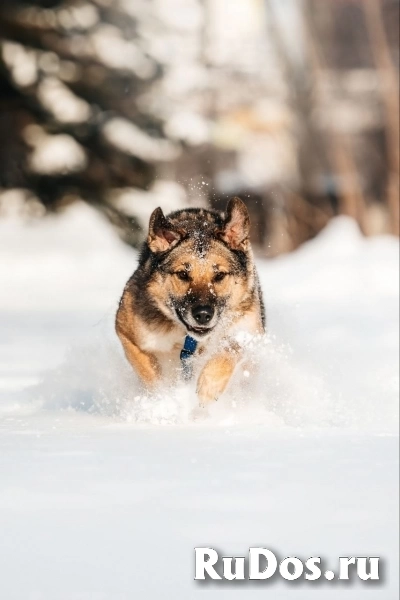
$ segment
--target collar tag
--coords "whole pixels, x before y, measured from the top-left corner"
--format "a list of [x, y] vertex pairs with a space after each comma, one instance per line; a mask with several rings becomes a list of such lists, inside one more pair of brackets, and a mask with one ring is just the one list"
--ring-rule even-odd
[[192, 358], [196, 350], [198, 342], [193, 338], [187, 334], [184, 341], [183, 349], [181, 350], [180, 357], [182, 368], [183, 379], [187, 381], [191, 379], [193, 375], [193, 371]]

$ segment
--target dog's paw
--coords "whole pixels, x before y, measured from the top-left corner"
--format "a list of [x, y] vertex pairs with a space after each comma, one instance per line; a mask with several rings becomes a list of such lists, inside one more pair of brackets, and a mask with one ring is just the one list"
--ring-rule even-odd
[[219, 396], [223, 393], [227, 383], [226, 378], [222, 379], [218, 379], [208, 376], [207, 373], [202, 373], [199, 378], [197, 386], [197, 393], [199, 398], [199, 402], [201, 406], [205, 406], [212, 402], [217, 400]]

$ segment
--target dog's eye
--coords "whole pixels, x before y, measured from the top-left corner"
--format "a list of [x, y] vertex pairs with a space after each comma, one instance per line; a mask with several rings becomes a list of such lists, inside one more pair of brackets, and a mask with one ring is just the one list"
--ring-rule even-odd
[[189, 273], [186, 271], [179, 271], [175, 273], [180, 280], [185, 281], [189, 281], [190, 279]]
[[214, 282], [220, 282], [226, 277], [227, 273], [223, 272], [218, 272], [220, 273], [216, 273], [214, 277]]

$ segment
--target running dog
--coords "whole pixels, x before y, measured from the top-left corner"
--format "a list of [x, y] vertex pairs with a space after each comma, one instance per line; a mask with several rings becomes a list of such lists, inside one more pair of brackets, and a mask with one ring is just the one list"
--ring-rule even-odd
[[243, 354], [241, 340], [244, 333], [254, 335], [264, 333], [265, 321], [263, 300], [249, 239], [250, 221], [246, 206], [238, 197], [229, 201], [225, 212], [193, 208], [177, 211], [165, 216], [160, 208], [155, 209], [150, 218], [147, 240], [143, 245], [137, 269], [126, 284], [116, 316], [116, 330], [125, 352], [125, 356], [148, 390], [156, 389], [161, 383], [174, 382], [180, 372], [185, 379], [195, 376], [197, 380], [197, 393], [201, 406], [217, 399], [224, 392], [233, 373]]

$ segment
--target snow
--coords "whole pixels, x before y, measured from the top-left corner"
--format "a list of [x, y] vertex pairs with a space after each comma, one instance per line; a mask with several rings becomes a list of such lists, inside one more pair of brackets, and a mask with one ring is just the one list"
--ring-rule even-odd
[[38, 87], [38, 98], [47, 111], [51, 112], [60, 123], [82, 123], [88, 121], [91, 115], [91, 109], [89, 104], [71, 92], [68, 87], [63, 84], [60, 80], [55, 77], [44, 77]]
[[2, 54], [4, 61], [9, 68], [11, 68], [12, 77], [17, 85], [23, 87], [33, 85], [37, 80], [37, 71], [35, 53], [26, 49], [21, 45], [13, 42], [5, 41], [2, 44]]
[[186, 192], [183, 186], [175, 182], [161, 179], [157, 179], [152, 186], [145, 191], [134, 188], [119, 188], [113, 190], [109, 196], [109, 200], [112, 204], [126, 215], [129, 215], [135, 218], [141, 227], [145, 229], [148, 226], [150, 215], [157, 207], [162, 206], [165, 214], [188, 207], [187, 204]]
[[32, 172], [39, 174], [51, 174], [77, 172], [84, 170], [87, 164], [87, 157], [84, 149], [72, 136], [65, 134], [47, 135], [44, 129], [37, 125], [29, 125], [25, 128], [24, 135], [25, 141], [34, 148], [29, 157], [29, 167]]
[[[60, 215], [37, 220], [6, 217], [0, 220], [0, 473], [0, 597], [9, 600], [123, 600], [137, 598], [246, 597], [250, 596], [281, 598], [395, 598], [398, 575], [397, 515], [398, 499], [398, 465], [397, 458], [399, 252], [398, 241], [390, 237], [363, 238], [350, 218], [334, 219], [318, 237], [290, 255], [258, 263], [267, 307], [268, 337], [249, 342], [248, 355], [259, 362], [258, 374], [239, 369], [230, 391], [206, 413], [197, 409], [193, 389], [180, 384], [152, 398], [143, 396], [113, 333], [113, 317], [124, 284], [135, 267], [137, 254], [122, 244], [103, 217], [85, 205], [75, 204]], [[290, 583], [279, 579], [263, 583], [194, 583], [194, 546], [212, 546], [227, 556], [245, 556], [250, 545], [271, 548], [280, 558], [322, 556], [327, 567], [337, 571], [338, 556], [380, 556], [385, 562], [385, 579], [378, 585], [359, 582]]]
[[156, 69], [155, 63], [142, 52], [136, 43], [124, 39], [121, 31], [118, 27], [108, 24], [101, 24], [96, 27], [94, 31], [89, 34], [89, 38], [94, 56], [106, 65], [112, 69], [122, 69], [132, 72], [138, 77], [142, 79], [146, 79], [154, 76]]
[[152, 137], [148, 135], [131, 122], [126, 119], [120, 118], [111, 118], [103, 125], [103, 134], [107, 141], [123, 151], [148, 161], [163, 161], [172, 160], [179, 155], [179, 149], [172, 143], [165, 139]]

